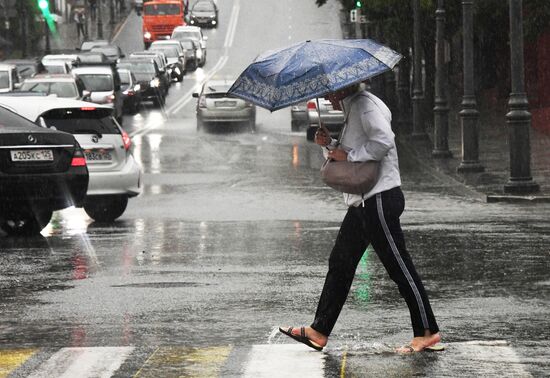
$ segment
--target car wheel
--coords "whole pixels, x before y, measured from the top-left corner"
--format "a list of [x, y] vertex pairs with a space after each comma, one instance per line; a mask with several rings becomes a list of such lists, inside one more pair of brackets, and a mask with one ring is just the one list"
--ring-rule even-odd
[[182, 72], [178, 75], [177, 80], [179, 82], [183, 82], [184, 78], [184, 72]]
[[313, 141], [315, 136], [316, 130], [317, 132], [318, 127], [308, 127], [306, 134], [306, 139], [310, 141]]
[[90, 197], [84, 207], [85, 212], [94, 220], [100, 222], [110, 222], [120, 217], [124, 212], [128, 203], [128, 197], [125, 195], [115, 195], [111, 196]]
[[52, 210], [39, 210], [33, 213], [27, 213], [17, 214], [0, 219], [0, 228], [5, 232], [11, 235], [32, 235], [37, 234], [50, 222], [53, 212]]

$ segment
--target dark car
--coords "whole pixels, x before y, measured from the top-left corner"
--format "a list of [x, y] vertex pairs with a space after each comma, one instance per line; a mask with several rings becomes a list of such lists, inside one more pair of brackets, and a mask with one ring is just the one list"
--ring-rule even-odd
[[44, 67], [38, 58], [30, 59], [11, 59], [3, 61], [2, 63], [15, 65], [17, 67], [19, 76], [23, 80], [32, 77], [37, 74], [41, 73], [45, 71]]
[[89, 179], [85, 156], [74, 136], [67, 133], [40, 127], [0, 105], [0, 199], [0, 229], [9, 234], [37, 234], [49, 223], [53, 212], [71, 206], [83, 207]]
[[165, 97], [163, 89], [161, 88], [162, 82], [162, 74], [159, 69], [155, 60], [150, 57], [144, 56], [122, 59], [116, 66], [120, 69], [127, 69], [133, 73], [140, 87], [142, 101], [152, 100], [156, 106], [164, 105]]
[[192, 7], [188, 16], [190, 26], [191, 25], [199, 26], [216, 27], [218, 26], [218, 10], [217, 6], [214, 1], [210, 0], [198, 0]]
[[123, 103], [124, 111], [131, 114], [134, 114], [138, 112], [141, 105], [142, 94], [141, 91], [141, 85], [138, 83], [134, 73], [127, 69], [118, 68], [119, 75], [121, 79], [121, 88], [123, 95]]
[[168, 60], [164, 52], [157, 50], [147, 50], [143, 51], [139, 51], [130, 53], [130, 58], [145, 58], [154, 59], [157, 64], [160, 74], [161, 84], [160, 88], [164, 91], [164, 95], [167, 95], [170, 87], [172, 78], [171, 69], [168, 64]]
[[195, 69], [199, 66], [199, 60], [198, 55], [199, 43], [191, 39], [181, 39], [180, 43], [185, 51], [185, 55], [186, 65]]

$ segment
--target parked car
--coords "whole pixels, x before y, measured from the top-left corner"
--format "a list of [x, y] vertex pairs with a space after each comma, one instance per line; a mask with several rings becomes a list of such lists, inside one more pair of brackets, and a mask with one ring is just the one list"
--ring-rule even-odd
[[0, 92], [12, 92], [19, 88], [21, 84], [20, 83], [20, 79], [16, 65], [10, 64], [0, 64]]
[[171, 38], [181, 41], [190, 39], [195, 41], [198, 43], [197, 54], [198, 67], [203, 67], [206, 62], [207, 48], [206, 42], [208, 39], [208, 37], [203, 35], [201, 27], [195, 26], [191, 26], [188, 25], [184, 26], [180, 26], [175, 28], [172, 34]]
[[187, 67], [192, 67], [190, 68], [195, 69], [199, 66], [198, 53], [198, 42], [190, 39], [185, 40], [181, 39], [180, 43], [184, 49], [185, 53], [185, 58]]
[[230, 97], [227, 92], [235, 80], [211, 80], [205, 82], [202, 87], [200, 93], [193, 93], [193, 97], [198, 99], [196, 108], [197, 124], [197, 130], [199, 131], [212, 125], [227, 125], [242, 124], [246, 125], [251, 132], [255, 132], [256, 128], [256, 108], [254, 104], [239, 98]]
[[191, 8], [188, 16], [189, 24], [192, 25], [212, 27], [218, 27], [218, 10], [217, 6], [214, 1], [210, 0], [198, 0]]
[[[71, 206], [81, 207], [85, 199], [89, 178], [84, 153], [73, 135], [59, 131], [40, 127], [15, 113], [12, 107], [0, 106], [0, 176], [0, 199], [0, 229], [9, 234], [37, 234], [49, 223], [53, 212]], [[1, 96], [0, 104], [10, 97]]]
[[142, 101], [146, 101], [151, 100], [156, 106], [162, 106], [165, 102], [164, 90], [159, 87], [162, 85], [161, 74], [156, 62], [153, 58], [145, 56], [140, 56], [133, 58], [127, 58], [120, 61], [116, 66], [120, 69], [126, 69], [132, 72], [135, 76], [139, 84], [142, 97]]
[[25, 80], [21, 86], [20, 90], [26, 92], [39, 92], [48, 95], [55, 95], [60, 98], [67, 98], [79, 100], [88, 100], [90, 97], [90, 92], [86, 90], [85, 86], [81, 79], [70, 74], [61, 74], [55, 75], [45, 74], [41, 74]]
[[77, 49], [83, 52], [88, 51], [89, 51], [94, 47], [106, 46], [110, 44], [111, 43], [107, 40], [87, 40], [82, 42], [79, 49]]
[[98, 66], [90, 65], [73, 69], [74, 75], [82, 80], [86, 88], [90, 93], [90, 101], [97, 104], [103, 104], [113, 109], [115, 118], [122, 124], [123, 112], [123, 98], [120, 79], [116, 67], [97, 65]]
[[125, 57], [125, 55], [120, 48], [120, 47], [113, 45], [105, 45], [101, 46], [96, 46], [92, 47], [90, 51], [92, 52], [96, 52], [103, 53], [110, 61], [111, 62], [116, 63], [120, 59]]
[[129, 57], [136, 58], [143, 57], [149, 59], [153, 59], [156, 61], [160, 74], [161, 85], [160, 88], [163, 92], [165, 96], [167, 95], [171, 84], [171, 70], [168, 66], [168, 61], [165, 54], [160, 51], [151, 51], [148, 50], [144, 51], [132, 52]]
[[141, 105], [142, 93], [140, 84], [138, 83], [134, 73], [127, 69], [118, 68], [119, 75], [121, 79], [121, 88], [123, 96], [123, 107], [125, 112], [132, 114], [134, 114], [138, 112]]
[[343, 126], [344, 120], [343, 112], [339, 110], [335, 110], [330, 102], [325, 99], [319, 98], [319, 112], [317, 110], [317, 103], [315, 99], [307, 101], [307, 119], [308, 127], [306, 133], [307, 140], [313, 140], [316, 132], [319, 126], [319, 113], [322, 124], [329, 130], [332, 135], [336, 137], [339, 133]]
[[159, 51], [163, 53], [166, 57], [168, 63], [168, 67], [171, 72], [171, 78], [181, 82], [183, 80], [186, 70], [186, 66], [185, 51], [178, 40], [162, 40], [160, 41], [156, 41], [151, 44], [149, 51]]
[[135, 160], [131, 152], [131, 140], [127, 133], [121, 128], [112, 115], [112, 108], [80, 101], [43, 97], [33, 98], [33, 107], [25, 106], [25, 101], [19, 101], [21, 97], [2, 97], [0, 102], [16, 110], [19, 114], [32, 121], [43, 123], [45, 127], [73, 134], [82, 148], [89, 173], [89, 181], [83, 206], [87, 214], [96, 221], [112, 221], [121, 216], [127, 207], [128, 199], [136, 196], [141, 193], [141, 169]]
[[294, 105], [290, 106], [291, 118], [291, 131], [295, 132], [299, 131], [303, 128], [307, 128], [308, 124], [307, 109], [307, 102], [305, 101]]
[[21, 80], [23, 80], [43, 72], [44, 71], [44, 67], [38, 58], [31, 58], [29, 59], [13, 59], [5, 60], [1, 63], [7, 64], [11, 64], [16, 66]]

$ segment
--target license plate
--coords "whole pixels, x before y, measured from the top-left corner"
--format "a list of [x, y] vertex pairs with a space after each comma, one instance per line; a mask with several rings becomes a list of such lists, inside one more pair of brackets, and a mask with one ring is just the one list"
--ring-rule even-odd
[[10, 150], [11, 156], [11, 161], [54, 161], [52, 150], [46, 149], [38, 149], [34, 150]]
[[215, 106], [218, 107], [235, 107], [237, 103], [236, 101], [215, 101]]
[[85, 151], [86, 160], [89, 161], [112, 161], [112, 156], [110, 152], [106, 151]]

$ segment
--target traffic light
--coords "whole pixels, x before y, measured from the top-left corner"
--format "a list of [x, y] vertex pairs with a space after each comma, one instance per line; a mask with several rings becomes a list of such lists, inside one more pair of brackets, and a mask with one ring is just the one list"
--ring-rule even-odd
[[361, 0], [357, 0], [356, 3], [356, 8], [362, 8], [362, 2]]
[[49, 28], [52, 33], [55, 33], [55, 26], [52, 15], [49, 8], [50, 8], [49, 0], [37, 0], [37, 4]]

